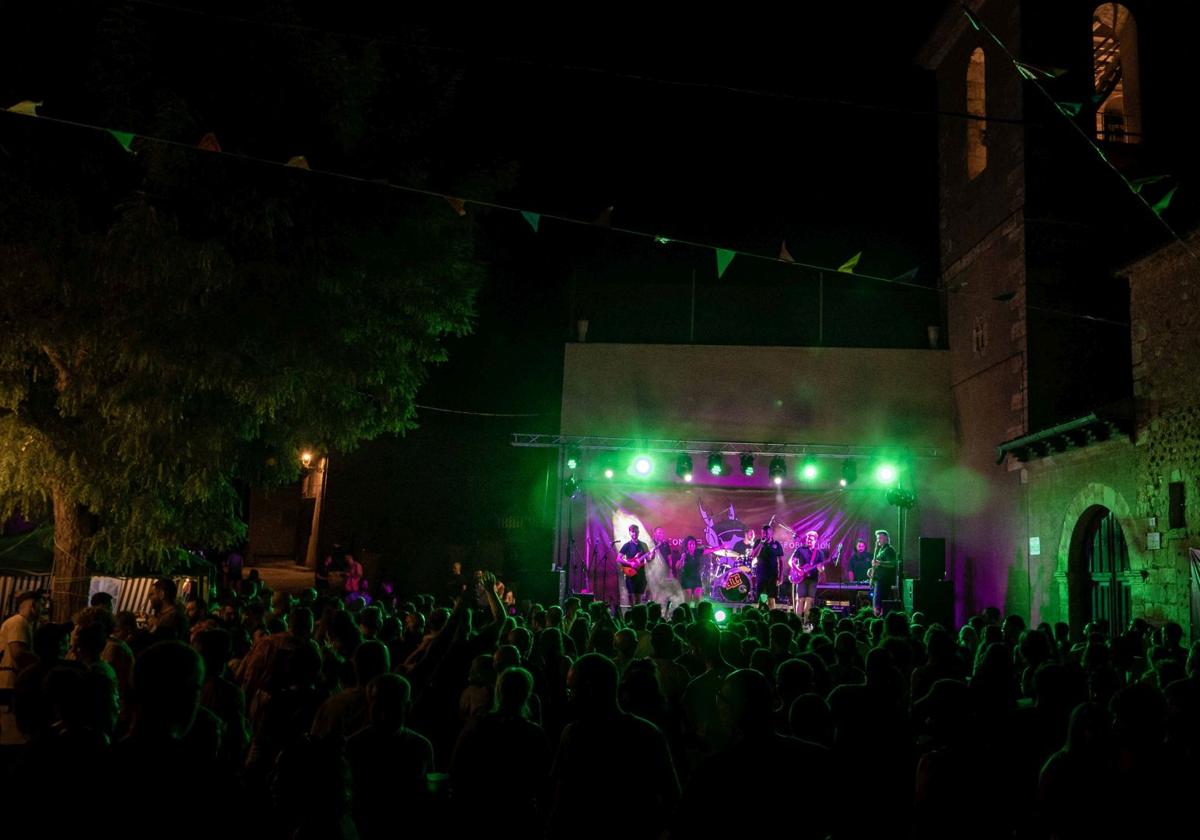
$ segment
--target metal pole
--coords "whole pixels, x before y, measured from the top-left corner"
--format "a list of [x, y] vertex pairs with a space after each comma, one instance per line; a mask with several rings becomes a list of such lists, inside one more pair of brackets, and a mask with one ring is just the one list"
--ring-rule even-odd
[[696, 295], [696, 273], [693, 267], [692, 272], [691, 282], [692, 287], [691, 292], [691, 311], [690, 320], [689, 343], [694, 343]]
[[818, 342], [818, 346], [823, 346], [823, 282], [824, 276], [822, 270], [819, 274], [819, 290], [818, 323], [819, 329]]

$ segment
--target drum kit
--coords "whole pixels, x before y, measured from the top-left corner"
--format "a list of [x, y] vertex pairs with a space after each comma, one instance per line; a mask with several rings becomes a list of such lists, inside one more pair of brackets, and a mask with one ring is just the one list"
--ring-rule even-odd
[[[718, 548], [707, 552], [708, 558], [702, 577], [702, 582], [711, 599], [733, 603], [748, 601], [756, 590], [756, 573], [749, 557], [751, 546], [747, 546], [746, 552], [739, 552], [733, 549]], [[788, 526], [780, 522], [774, 522], [775, 526], [795, 536], [795, 532]]]

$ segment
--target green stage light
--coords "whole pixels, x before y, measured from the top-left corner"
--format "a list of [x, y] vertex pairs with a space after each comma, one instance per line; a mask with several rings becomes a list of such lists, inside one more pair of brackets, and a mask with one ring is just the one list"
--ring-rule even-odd
[[691, 482], [693, 479], [693, 462], [691, 456], [686, 453], [682, 453], [677, 457], [676, 468], [676, 474], [686, 482]]
[[802, 478], [807, 481], [812, 481], [816, 479], [819, 471], [816, 461], [810, 458], [805, 460], [805, 462], [802, 468]]
[[574, 498], [579, 491], [580, 487], [578, 481], [573, 474], [564, 481], [564, 495], [568, 498]]
[[577, 470], [582, 459], [582, 455], [579, 447], [573, 446], [567, 449], [566, 467], [570, 470]]
[[604, 469], [604, 474], [605, 478], [610, 479], [614, 478], [614, 471], [611, 467]]
[[722, 457], [720, 453], [714, 452], [708, 456], [708, 468], [710, 473], [714, 476], [721, 476], [724, 472], [724, 466]]
[[754, 455], [751, 453], [745, 453], [740, 456], [740, 463], [742, 471], [747, 477], [753, 476], [755, 471], [754, 464]]
[[725, 622], [728, 617], [728, 615], [725, 610], [721, 609], [714, 610], [714, 618], [716, 623], [720, 624]]
[[898, 470], [894, 465], [887, 463], [883, 463], [876, 468], [875, 475], [876, 481], [881, 484], [890, 485], [896, 482], [898, 475]]
[[653, 471], [653, 462], [648, 456], [638, 456], [633, 463], [635, 473], [641, 476], [647, 476]]
[[842, 462], [842, 486], [847, 486], [857, 480], [857, 465], [855, 460], [848, 459]]

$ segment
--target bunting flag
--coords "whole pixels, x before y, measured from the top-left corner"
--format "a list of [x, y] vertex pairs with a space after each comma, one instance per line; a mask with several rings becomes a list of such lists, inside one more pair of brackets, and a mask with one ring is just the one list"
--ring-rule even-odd
[[611, 227], [611, 219], [614, 208], [613, 206], [608, 206], [599, 214], [593, 223], [598, 226]]
[[722, 278], [725, 272], [735, 256], [735, 252], [731, 250], [718, 248], [715, 250], [717, 263], [718, 279]]
[[654, 241], [658, 244], [663, 245], [667, 245], [672, 241], [667, 237], [659, 235], [654, 235]]
[[286, 162], [286, 166], [305, 170], [309, 170], [310, 168], [305, 156], [293, 156]]
[[836, 272], [845, 273], [849, 273], [853, 274], [858, 265], [858, 264], [863, 252], [858, 252], [849, 259], [838, 268]]
[[1160, 215], [1169, 207], [1175, 193], [1179, 185], [1175, 185], [1160, 199], [1152, 205], [1152, 209], [1156, 214]]
[[971, 10], [964, 4], [962, 9], [970, 24], [974, 30], [979, 31], [982, 29], [979, 21]]
[[214, 133], [210, 132], [204, 135], [197, 144], [197, 148], [206, 151], [220, 153], [222, 149]]
[[34, 117], [38, 116], [37, 112], [37, 108], [45, 104], [40, 101], [36, 102], [28, 100], [24, 100], [7, 108], [6, 110], [13, 113]]
[[892, 279], [896, 282], [914, 281], [917, 278], [919, 267], [915, 267], [913, 268]]
[[449, 196], [445, 196], [445, 200], [459, 217], [466, 216], [465, 202], [463, 199]]
[[788, 250], [786, 244], [786, 240], [782, 240], [778, 259], [785, 262], [794, 263], [795, 260]]
[[109, 133], [113, 136], [126, 152], [132, 153], [131, 146], [135, 135], [132, 133], [114, 130], [109, 129]]
[[1053, 67], [1045, 68], [1025, 62], [1016, 61], [1015, 63], [1022, 76], [1028, 79], [1034, 79], [1038, 78], [1047, 79], [1055, 79], [1060, 77], [1067, 72], [1064, 68]]
[[1073, 117], [1078, 116], [1082, 109], [1082, 103], [1078, 102], [1065, 102], [1057, 102], [1056, 104], [1061, 113], [1069, 117]]
[[539, 230], [540, 218], [541, 218], [540, 214], [528, 211], [521, 211], [521, 214], [533, 229], [536, 234]]
[[1135, 194], [1140, 194], [1145, 186], [1160, 182], [1167, 179], [1169, 175], [1162, 175], [1148, 176], [1131, 180], [1130, 183], [1131, 188]]

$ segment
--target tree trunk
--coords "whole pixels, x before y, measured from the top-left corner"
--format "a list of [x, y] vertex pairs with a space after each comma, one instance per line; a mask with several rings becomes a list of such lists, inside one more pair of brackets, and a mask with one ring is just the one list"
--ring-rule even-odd
[[67, 621], [88, 603], [90, 577], [87, 570], [85, 548], [90, 526], [88, 510], [57, 487], [52, 493], [54, 521], [54, 544], [51, 589], [52, 619], [57, 622]]

